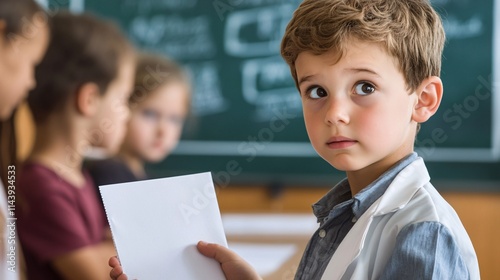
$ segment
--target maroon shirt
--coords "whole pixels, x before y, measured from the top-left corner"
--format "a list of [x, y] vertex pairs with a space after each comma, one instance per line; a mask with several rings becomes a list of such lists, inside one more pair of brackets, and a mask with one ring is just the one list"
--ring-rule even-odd
[[96, 195], [94, 185], [89, 175], [85, 173], [86, 184], [81, 187], [75, 187], [60, 177], [53, 171], [39, 164], [29, 163], [24, 166], [18, 182], [18, 190], [22, 196], [23, 208], [16, 211], [19, 237], [24, 251], [29, 279], [34, 280], [62, 279], [49, 263], [57, 257], [85, 247], [98, 244], [104, 240], [107, 225]]

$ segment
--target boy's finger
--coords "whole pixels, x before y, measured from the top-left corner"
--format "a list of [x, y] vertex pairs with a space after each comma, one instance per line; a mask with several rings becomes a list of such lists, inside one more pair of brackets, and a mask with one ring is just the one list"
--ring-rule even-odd
[[112, 268], [112, 270], [110, 272], [110, 277], [115, 280], [125, 280], [127, 279], [126, 275], [123, 274], [123, 270], [117, 257], [115, 256], [110, 258], [108, 263]]
[[113, 268], [120, 265], [120, 263], [117, 257], [115, 256], [114, 256], [110, 258], [108, 262], [109, 266]]
[[199, 252], [208, 257], [212, 258], [216, 260], [220, 263], [225, 263], [231, 261], [239, 260], [240, 258], [237, 254], [225, 247], [218, 244], [211, 243], [207, 243], [202, 241], [200, 241], [197, 245]]
[[110, 277], [113, 279], [120, 279], [122, 280], [122, 277], [118, 278], [120, 276], [124, 275], [121, 266], [117, 266], [119, 267], [113, 267], [113, 268], [110, 273]]

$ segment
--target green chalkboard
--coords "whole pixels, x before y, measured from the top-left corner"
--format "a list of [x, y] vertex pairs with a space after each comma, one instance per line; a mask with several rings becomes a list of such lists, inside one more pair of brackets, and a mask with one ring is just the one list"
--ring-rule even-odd
[[[300, 99], [286, 65], [279, 56], [279, 45], [285, 28], [300, 1], [268, 0], [61, 0], [51, 0], [48, 5], [52, 11], [68, 7], [77, 12], [87, 10], [117, 21], [136, 44], [142, 48], [167, 54], [186, 66], [194, 81], [193, 113], [196, 117], [196, 123], [190, 123], [178, 148], [168, 159], [160, 164], [148, 166], [152, 176], [163, 176], [205, 171], [212, 171], [217, 184], [333, 185], [342, 175], [320, 159], [309, 144], [303, 122]], [[452, 184], [467, 181], [488, 182], [488, 190], [500, 190], [500, 98], [495, 86], [500, 80], [500, 5], [495, 5], [494, 0], [433, 0], [433, 5], [443, 17], [448, 40], [445, 48], [442, 71], [445, 93], [441, 108], [435, 117], [421, 128], [417, 141], [418, 152], [427, 160], [434, 182], [448, 182], [451, 187], [468, 184]]]

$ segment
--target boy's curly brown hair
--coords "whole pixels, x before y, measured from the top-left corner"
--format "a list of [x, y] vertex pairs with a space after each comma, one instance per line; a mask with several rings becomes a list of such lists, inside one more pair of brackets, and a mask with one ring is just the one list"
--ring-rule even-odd
[[309, 52], [318, 55], [331, 51], [345, 53], [349, 40], [354, 38], [366, 42], [373, 42], [382, 44], [388, 53], [396, 59], [400, 70], [405, 78], [409, 90], [414, 91], [424, 79], [430, 76], [439, 76], [441, 67], [441, 58], [445, 40], [445, 35], [441, 19], [427, 0], [305, 0], [297, 9], [287, 27], [281, 45], [281, 55], [289, 66], [293, 77], [297, 85], [295, 61], [300, 53]]

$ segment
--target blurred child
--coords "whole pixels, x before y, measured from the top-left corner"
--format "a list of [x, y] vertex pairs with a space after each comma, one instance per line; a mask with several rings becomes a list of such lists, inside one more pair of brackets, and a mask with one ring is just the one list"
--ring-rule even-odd
[[97, 186], [139, 180], [148, 178], [144, 167], [145, 163], [156, 163], [164, 159], [178, 143], [186, 116], [190, 106], [190, 85], [187, 76], [181, 67], [173, 61], [160, 55], [143, 54], [138, 57], [135, 80], [135, 89], [129, 100], [131, 115], [128, 124], [126, 136], [117, 155], [103, 161], [89, 161], [86, 165]]
[[18, 188], [24, 197], [23, 206], [18, 213], [18, 227], [25, 254], [29, 279], [106, 279], [110, 276], [104, 263], [115, 252], [105, 218], [100, 210], [93, 183], [88, 173], [82, 170], [83, 157], [90, 145], [103, 147], [110, 150], [117, 149], [123, 138], [129, 111], [126, 103], [132, 90], [132, 83], [135, 67], [135, 57], [133, 48], [115, 25], [87, 14], [77, 15], [61, 12], [52, 18], [52, 37], [46, 54], [36, 71], [37, 86], [27, 98], [36, 124], [36, 140], [31, 154], [23, 167], [22, 177], [18, 179]]
[[[414, 151], [414, 144], [419, 125], [436, 113], [442, 99], [443, 87], [439, 77], [445, 36], [441, 21], [428, 0], [304, 0], [297, 9], [286, 29], [281, 48], [281, 54], [289, 66], [301, 96], [305, 123], [309, 138], [317, 153], [335, 168], [346, 172], [347, 177], [335, 186], [312, 207], [320, 225], [305, 250], [295, 276], [297, 280], [332, 279], [480, 279], [477, 258], [472, 244], [457, 214], [432, 185], [424, 161]], [[238, 256], [223, 246], [200, 242], [197, 247], [201, 253], [219, 261], [228, 280], [260, 279], [256, 272]], [[115, 257], [109, 262], [113, 268], [111, 277], [125, 279]]]
[[21, 275], [20, 266], [23, 262], [16, 236], [15, 216], [9, 210], [13, 209], [16, 201], [16, 181], [18, 177], [16, 161], [16, 141], [12, 113], [21, 101], [35, 85], [34, 68], [41, 60], [46, 49], [49, 39], [48, 19], [42, 9], [33, 0], [0, 0], [0, 137], [0, 227], [0, 279], [11, 280], [20, 279]]

